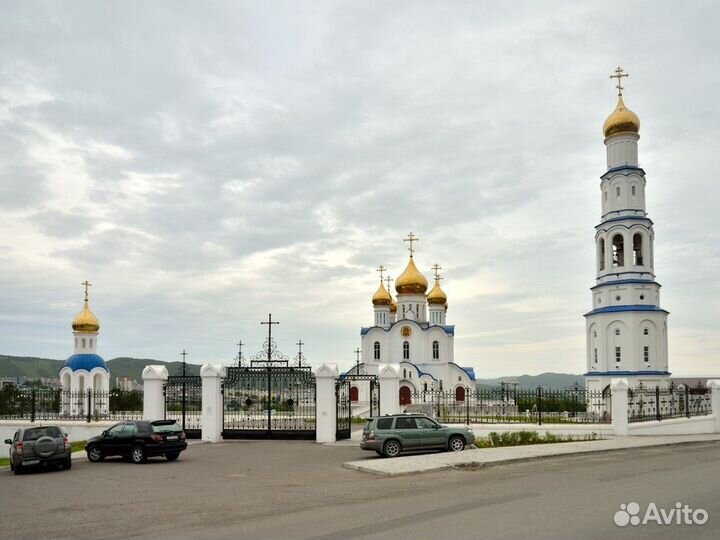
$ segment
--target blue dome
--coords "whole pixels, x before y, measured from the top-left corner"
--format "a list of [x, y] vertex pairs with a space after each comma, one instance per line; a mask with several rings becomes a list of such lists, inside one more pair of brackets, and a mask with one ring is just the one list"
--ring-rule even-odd
[[62, 367], [69, 367], [72, 371], [85, 370], [89, 372], [94, 368], [100, 367], [109, 372], [109, 371], [103, 358], [96, 354], [74, 354], [67, 359]]

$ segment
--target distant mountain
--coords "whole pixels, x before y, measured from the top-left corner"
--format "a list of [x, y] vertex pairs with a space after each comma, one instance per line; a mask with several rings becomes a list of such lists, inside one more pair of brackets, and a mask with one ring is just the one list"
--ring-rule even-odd
[[[10, 376], [15, 377], [20, 377], [24, 376], [33, 379], [42, 377], [57, 378], [64, 361], [33, 357], [23, 357], [0, 355], [0, 377]], [[182, 367], [182, 362], [167, 362], [151, 359], [142, 359], [119, 357], [106, 361], [111, 373], [111, 386], [115, 385], [115, 377], [128, 377], [142, 383], [142, 372], [145, 366], [150, 364], [159, 365], [165, 365], [170, 375], [180, 374]], [[191, 375], [198, 375], [201, 365], [187, 363], [187, 373]]]
[[541, 386], [544, 388], [559, 389], [570, 387], [577, 383], [583, 387], [585, 383], [582, 375], [546, 372], [538, 375], [524, 375], [512, 377], [503, 377], [491, 379], [477, 379], [476, 384], [480, 386], [499, 386], [502, 381], [507, 380], [513, 380], [518, 382], [518, 386], [524, 388], [531, 388]]

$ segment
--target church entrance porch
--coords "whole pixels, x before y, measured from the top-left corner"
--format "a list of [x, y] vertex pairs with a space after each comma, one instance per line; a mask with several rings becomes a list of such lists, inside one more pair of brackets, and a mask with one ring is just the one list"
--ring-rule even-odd
[[408, 405], [412, 403], [412, 392], [409, 386], [401, 386], [399, 390], [399, 402], [401, 406]]

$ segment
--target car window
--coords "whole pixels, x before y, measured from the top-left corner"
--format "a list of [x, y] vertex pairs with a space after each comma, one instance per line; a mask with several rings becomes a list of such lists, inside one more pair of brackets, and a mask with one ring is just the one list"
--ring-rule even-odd
[[121, 436], [123, 430], [124, 424], [119, 424], [112, 427], [108, 430], [108, 435], [112, 437], [116, 437]]
[[56, 427], [43, 427], [41, 428], [33, 428], [26, 430], [23, 436], [23, 441], [34, 441], [42, 437], [47, 436], [55, 438], [58, 438], [62, 436], [59, 429]]
[[421, 418], [416, 418], [417, 427], [420, 429], [432, 429], [436, 427], [437, 425], [435, 422], [428, 418], [424, 418], [420, 417]]
[[383, 418], [377, 420], [377, 429], [391, 429], [393, 419], [391, 418]]
[[136, 424], [128, 423], [130, 424], [125, 424], [123, 431], [123, 436], [132, 436], [136, 434], [137, 433], [137, 429], [135, 425]]
[[396, 429], [417, 429], [415, 418], [413, 417], [398, 417], [396, 420]]
[[152, 425], [153, 431], [156, 433], [164, 433], [181, 431], [180, 426], [175, 422], [171, 424]]

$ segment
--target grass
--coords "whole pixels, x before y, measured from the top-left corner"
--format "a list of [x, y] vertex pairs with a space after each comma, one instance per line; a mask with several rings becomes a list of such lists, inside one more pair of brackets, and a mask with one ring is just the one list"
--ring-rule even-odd
[[594, 433], [582, 436], [562, 435], [555, 435], [548, 432], [542, 435], [535, 431], [521, 431], [517, 432], [502, 432], [504, 433], [491, 432], [488, 437], [480, 437], [476, 439], [475, 445], [479, 448], [487, 448], [541, 444], [581, 441], [589, 441], [598, 440], [598, 435]]
[[[84, 450], [88, 441], [76, 441], [71, 443], [71, 452], [75, 452]], [[10, 461], [9, 457], [0, 458], [0, 467], [6, 467], [10, 465]]]

